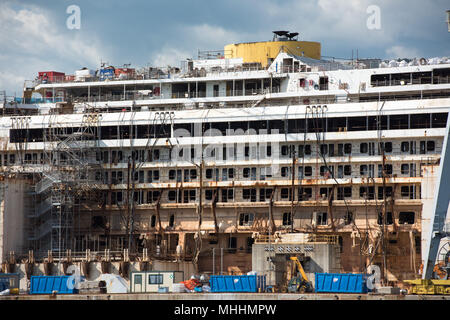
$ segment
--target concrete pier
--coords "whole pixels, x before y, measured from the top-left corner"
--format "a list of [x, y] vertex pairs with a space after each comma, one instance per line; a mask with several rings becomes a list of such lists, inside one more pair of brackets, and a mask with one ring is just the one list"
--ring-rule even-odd
[[102, 294], [48, 295], [20, 295], [0, 296], [0, 300], [450, 300], [450, 295], [388, 295], [366, 294], [335, 294], [331, 293], [321, 294], [268, 293], [129, 293], [125, 294]]

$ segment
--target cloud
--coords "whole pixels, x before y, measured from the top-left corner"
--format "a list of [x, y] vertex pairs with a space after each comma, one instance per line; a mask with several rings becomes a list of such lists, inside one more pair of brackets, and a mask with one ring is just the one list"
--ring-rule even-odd
[[0, 43], [5, 44], [0, 57], [0, 88], [10, 91], [16, 91], [22, 88], [24, 79], [33, 79], [39, 70], [54, 70], [58, 68], [62, 71], [69, 67], [74, 70], [82, 66], [94, 67], [98, 65], [101, 57], [106, 55], [99, 49], [103, 46], [95, 37], [89, 36], [78, 30], [74, 31], [66, 29], [65, 25], [61, 26], [56, 25], [53, 17], [48, 11], [34, 6], [16, 9], [7, 3], [0, 3]]
[[[360, 55], [367, 57], [378, 57], [382, 58], [388, 48], [399, 46], [422, 49], [425, 56], [446, 55], [450, 49], [447, 30], [444, 22], [445, 18], [445, 11], [448, 7], [448, 0], [439, 0], [425, 3], [420, 0], [399, 0], [395, 1], [381, 0], [347, 0], [343, 1], [331, 0], [300, 1], [296, 0], [279, 1], [266, 0], [258, 0], [254, 16], [264, 17], [257, 26], [259, 30], [266, 29], [267, 33], [276, 29], [282, 29], [300, 32], [300, 39], [322, 42], [322, 54], [346, 57], [350, 57], [351, 51], [358, 48]], [[367, 23], [373, 13], [367, 12], [368, 6], [377, 6], [380, 10], [381, 29], [368, 29]]]
[[180, 50], [175, 48], [165, 47], [159, 51], [154, 54], [152, 60], [151, 58], [151, 63], [153, 66], [162, 67], [170, 66], [175, 67], [179, 67], [181, 61], [185, 60], [190, 57], [191, 57], [191, 53], [187, 51]]
[[[65, 25], [66, 7], [73, 2], [42, 0], [38, 2], [34, 0], [0, 0], [0, 86], [17, 92], [19, 79], [33, 79], [39, 70], [51, 69], [70, 73], [82, 66], [97, 68], [101, 59], [113, 64], [131, 63], [137, 68], [150, 63], [154, 66], [179, 66], [180, 61], [188, 57], [197, 57], [197, 50], [222, 50], [224, 45], [232, 43], [271, 40], [273, 30], [286, 30], [299, 32], [301, 40], [321, 42], [323, 55], [347, 58], [357, 49], [360, 57], [389, 58], [396, 56], [406, 56], [419, 55], [425, 57], [448, 55], [450, 48], [444, 10], [448, 10], [448, 0], [437, 0], [425, 3], [420, 0], [308, 0], [230, 0], [212, 3], [204, 1], [135, 1], [111, 0], [107, 1], [77, 0], [82, 12], [81, 30], [68, 30]], [[370, 15], [366, 9], [371, 5], [379, 6], [381, 15], [381, 29], [369, 30], [366, 23]]]
[[204, 23], [197, 25], [180, 25], [178, 33], [182, 35], [182, 39], [179, 39], [176, 45], [168, 42], [153, 52], [151, 61], [154, 66], [165, 66], [169, 65], [174, 66], [180, 66], [180, 61], [197, 56], [197, 49], [201, 51], [216, 50], [222, 50], [226, 44], [238, 42], [246, 37], [246, 33], [237, 33], [219, 26], [215, 26]]
[[410, 58], [421, 57], [421, 55], [417, 49], [404, 47], [404, 46], [397, 45], [386, 49], [386, 53], [389, 58], [394, 58], [392, 59], [401, 58]]

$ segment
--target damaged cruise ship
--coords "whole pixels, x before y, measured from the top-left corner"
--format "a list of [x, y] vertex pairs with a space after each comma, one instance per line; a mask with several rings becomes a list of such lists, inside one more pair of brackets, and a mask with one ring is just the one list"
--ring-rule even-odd
[[1, 100], [0, 139], [2, 222], [0, 256], [7, 269], [13, 263], [65, 261], [119, 262], [121, 273], [136, 262], [144, 269], [150, 264], [168, 265], [166, 269], [201, 273], [244, 274], [252, 270], [269, 275], [268, 283], [282, 288], [290, 277], [292, 262], [285, 256], [300, 255], [306, 272], [312, 279], [315, 272], [364, 272], [369, 265], [378, 265], [385, 283], [398, 284], [419, 274], [423, 260], [421, 256], [423, 225], [428, 224], [450, 104], [450, 58], [443, 58], [382, 61], [378, 59], [341, 60], [321, 57], [321, 43], [298, 40], [298, 33], [276, 31], [271, 41], [232, 44], [219, 51], [199, 51], [199, 58], [184, 60], [181, 67], [115, 68], [104, 64], [99, 70], [79, 69], [73, 75], [52, 71], [40, 72], [34, 81], [26, 81], [22, 98]]

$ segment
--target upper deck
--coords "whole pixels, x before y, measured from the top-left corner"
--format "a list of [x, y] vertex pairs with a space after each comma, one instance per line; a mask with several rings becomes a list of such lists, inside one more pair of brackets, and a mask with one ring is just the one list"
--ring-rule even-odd
[[[450, 58], [417, 59], [385, 62], [378, 59], [347, 60], [320, 57], [320, 44], [277, 38], [272, 41], [242, 44], [230, 51], [228, 46], [221, 52], [208, 52], [195, 59], [184, 60], [180, 68], [171, 67], [119, 68], [104, 66], [97, 70], [79, 69], [72, 75], [54, 71], [40, 72], [35, 80], [25, 82], [23, 98], [11, 103], [3, 102], [4, 110], [27, 110], [26, 113], [82, 113], [87, 109], [95, 109], [102, 112], [118, 112], [130, 110], [186, 110], [207, 108], [273, 106], [292, 104], [321, 104], [393, 100], [405, 100], [435, 98], [446, 98], [450, 96]], [[298, 45], [311, 46], [310, 50], [298, 51]], [[260, 57], [263, 50], [267, 56], [266, 60]]]

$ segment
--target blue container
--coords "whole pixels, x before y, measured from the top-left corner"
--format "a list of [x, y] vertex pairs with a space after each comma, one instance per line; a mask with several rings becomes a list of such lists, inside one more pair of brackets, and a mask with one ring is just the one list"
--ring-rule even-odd
[[265, 289], [265, 276], [247, 275], [226, 276], [216, 275], [211, 275], [210, 280], [211, 292], [258, 292], [258, 288], [261, 288], [263, 292]]
[[265, 292], [267, 286], [266, 283], [266, 276], [264, 275], [262, 276], [257, 276], [257, 289], [261, 289], [261, 292]]
[[363, 274], [337, 273], [315, 273], [315, 292], [342, 293], [368, 293], [367, 284], [367, 275]]
[[0, 292], [8, 289], [12, 290], [16, 289], [18, 293], [19, 287], [20, 275], [17, 273], [0, 273]]
[[115, 75], [115, 70], [112, 68], [108, 68], [104, 69], [100, 69], [99, 72], [99, 78], [102, 80], [109, 79], [113, 79]]
[[78, 293], [78, 289], [68, 287], [69, 283], [73, 284], [73, 278], [70, 276], [32, 276], [31, 279], [30, 290], [30, 294], [52, 294], [53, 291], [55, 291], [59, 294], [73, 294]]

